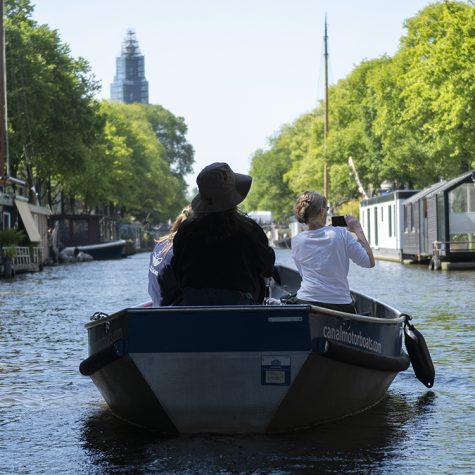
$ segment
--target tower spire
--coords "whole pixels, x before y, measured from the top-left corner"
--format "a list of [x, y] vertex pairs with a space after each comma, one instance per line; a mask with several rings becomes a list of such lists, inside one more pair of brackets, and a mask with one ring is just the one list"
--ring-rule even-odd
[[143, 103], [148, 104], [148, 83], [145, 77], [145, 62], [144, 57], [141, 53], [138, 42], [136, 38], [134, 29], [128, 29], [122, 45], [121, 54], [116, 60], [116, 74], [111, 85], [111, 100], [114, 100], [126, 103]]

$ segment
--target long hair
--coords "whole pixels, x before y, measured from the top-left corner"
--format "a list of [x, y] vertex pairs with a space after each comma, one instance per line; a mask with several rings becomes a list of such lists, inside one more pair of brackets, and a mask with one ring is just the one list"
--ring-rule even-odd
[[176, 233], [183, 222], [190, 216], [191, 212], [191, 204], [185, 207], [175, 219], [175, 220], [171, 226], [170, 231], [168, 234], [161, 237], [155, 243], [161, 243], [167, 241], [166, 247], [162, 250], [165, 255], [171, 248], [173, 244], [173, 239]]
[[325, 197], [319, 193], [314, 191], [305, 191], [299, 195], [294, 206], [294, 212], [297, 220], [301, 223], [307, 224], [311, 216], [318, 214], [321, 210], [323, 208], [327, 206], [327, 201]]
[[251, 229], [252, 225], [246, 214], [237, 207], [232, 208], [232, 209], [220, 212], [204, 213], [192, 213], [189, 220], [194, 223], [193, 231], [203, 236], [210, 241], [229, 237], [242, 230], [247, 231]]

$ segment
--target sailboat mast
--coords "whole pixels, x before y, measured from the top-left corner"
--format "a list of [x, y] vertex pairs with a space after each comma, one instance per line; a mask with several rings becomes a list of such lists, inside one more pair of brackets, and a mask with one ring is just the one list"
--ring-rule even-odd
[[10, 175], [8, 151], [7, 130], [7, 104], [6, 81], [6, 70], [5, 47], [4, 13], [4, 1], [0, 0], [0, 177]]
[[329, 130], [328, 115], [328, 110], [329, 105], [328, 96], [328, 44], [327, 23], [327, 19], [325, 15], [324, 40], [324, 48], [325, 70], [325, 95], [324, 126], [324, 169], [323, 173], [324, 183], [324, 196], [328, 198], [328, 181], [327, 154], [327, 138]]

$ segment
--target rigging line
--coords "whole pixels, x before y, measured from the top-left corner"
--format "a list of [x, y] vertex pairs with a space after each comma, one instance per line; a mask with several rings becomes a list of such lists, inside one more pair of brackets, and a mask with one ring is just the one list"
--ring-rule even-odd
[[[323, 100], [324, 102], [324, 95], [323, 72], [325, 65], [325, 59], [324, 55], [325, 51], [325, 40], [323, 39], [321, 44], [320, 61], [318, 77], [317, 83], [316, 106], [320, 105]], [[331, 55], [328, 54], [327, 62], [328, 70], [328, 81], [329, 85], [334, 84], [334, 77], [332, 65]]]

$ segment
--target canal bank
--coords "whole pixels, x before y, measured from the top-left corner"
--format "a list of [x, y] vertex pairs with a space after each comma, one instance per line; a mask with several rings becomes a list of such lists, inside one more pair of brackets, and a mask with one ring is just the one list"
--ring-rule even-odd
[[[0, 388], [0, 473], [73, 474], [109, 473], [226, 474], [236, 473], [277, 474], [354, 473], [470, 473], [474, 471], [474, 431], [475, 423], [473, 396], [475, 385], [473, 374], [475, 369], [474, 330], [471, 301], [475, 286], [474, 272], [428, 273], [426, 268], [380, 261], [373, 270], [350, 267], [350, 284], [355, 289], [372, 295], [413, 315], [415, 323], [427, 339], [437, 372], [434, 388], [429, 391], [418, 382], [410, 369], [399, 375], [382, 403], [363, 414], [303, 432], [274, 436], [205, 436], [161, 438], [123, 424], [111, 415], [91, 381], [79, 374], [78, 365], [87, 355], [87, 337], [84, 325], [95, 311], [111, 312], [147, 300], [147, 275], [148, 253], [116, 261], [100, 261], [46, 268], [40, 273], [19, 275], [15, 280], [0, 280], [0, 342], [2, 349]], [[279, 261], [290, 263], [289, 251], [277, 251]]]

